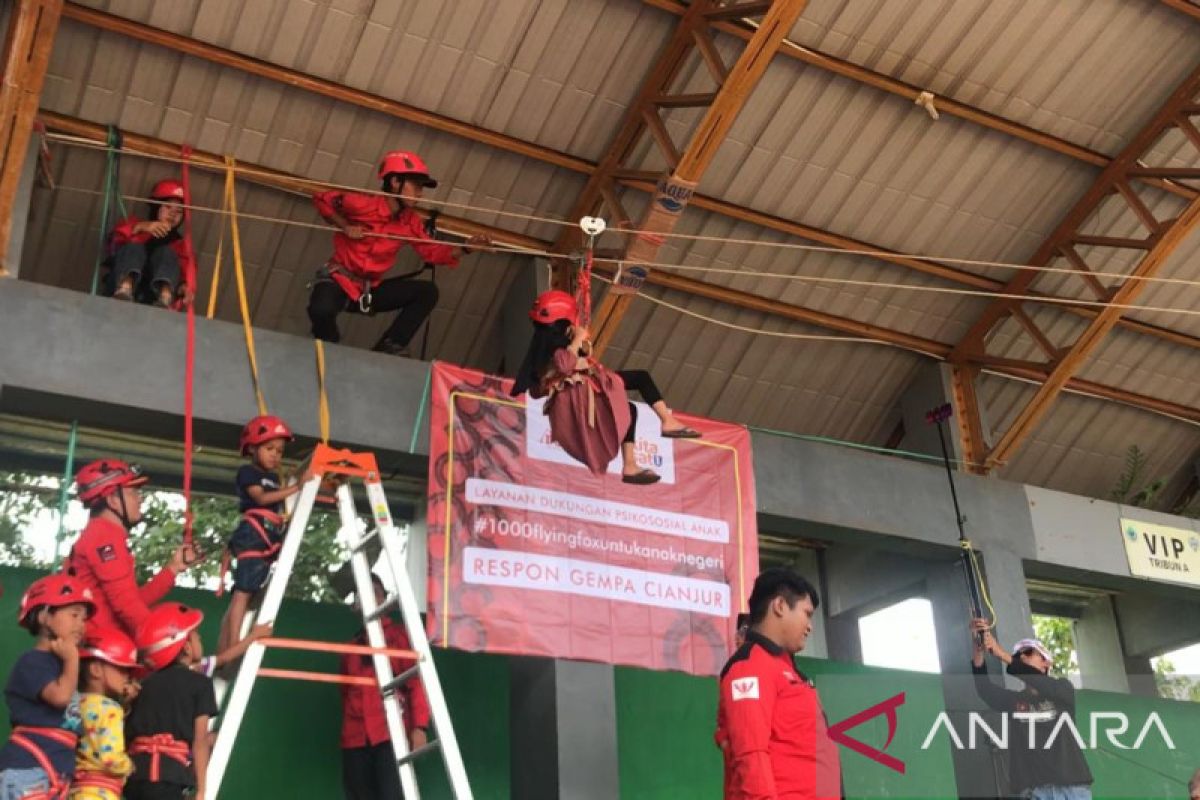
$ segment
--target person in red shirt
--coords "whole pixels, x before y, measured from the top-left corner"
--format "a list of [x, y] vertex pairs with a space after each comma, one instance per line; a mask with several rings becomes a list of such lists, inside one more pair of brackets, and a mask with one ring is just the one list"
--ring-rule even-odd
[[[343, 710], [341, 742], [343, 761], [343, 786], [346, 800], [371, 800], [401, 797], [397, 761], [386, 722], [383, 697], [376, 686], [345, 685], [341, 687]], [[410, 750], [427, 744], [431, 713], [427, 696], [420, 681], [414, 677], [406, 682], [399, 694]], [[376, 679], [372, 656], [347, 654], [341, 657], [341, 674]], [[386, 646], [393, 649], [409, 650], [411, 646], [403, 626], [385, 616], [382, 621]], [[379, 576], [372, 574], [376, 606], [386, 601], [386, 591]], [[391, 665], [394, 675], [413, 667], [413, 660], [392, 658]], [[365, 631], [359, 631], [354, 640], [354, 644], [367, 644]]]
[[92, 622], [95, 626], [117, 628], [133, 638], [139, 626], [149, 614], [150, 606], [162, 599], [174, 585], [176, 576], [194, 562], [196, 554], [191, 546], [183, 545], [176, 549], [169, 564], [144, 585], [138, 587], [135, 576], [135, 561], [128, 545], [129, 531], [142, 520], [140, 487], [148, 480], [139, 467], [114, 458], [106, 458], [89, 463], [78, 472], [75, 480], [78, 499], [90, 510], [90, 519], [66, 560], [65, 571], [74, 576], [91, 591], [96, 607]]
[[811, 681], [796, 669], [792, 656], [803, 649], [812, 628], [812, 616], [819, 603], [818, 593], [808, 581], [789, 568], [771, 568], [758, 575], [749, 600], [750, 627], [744, 644], [735, 652], [721, 672], [716, 741], [725, 743], [725, 800], [838, 800], [842, 797], [839, 754], [827, 731], [827, 723], [819, 697]]
[[180, 227], [184, 219], [183, 206], [185, 199], [184, 186], [178, 181], [169, 179], [157, 182], [152, 189], [146, 221], [133, 215], [119, 222], [109, 235], [110, 293], [116, 299], [146, 303], [168, 308], [191, 301], [191, 291], [185, 277], [193, 274], [193, 265]]
[[438, 186], [420, 157], [410, 152], [396, 151], [385, 154], [378, 171], [385, 196], [353, 193], [334, 190], [315, 194], [312, 200], [321, 216], [341, 230], [333, 236], [334, 255], [318, 273], [309, 300], [308, 310], [314, 338], [332, 342], [341, 340], [336, 318], [342, 312], [372, 314], [388, 311], [400, 311], [373, 350], [406, 357], [408, 342], [436, 305], [439, 293], [433, 282], [413, 280], [411, 276], [383, 279], [405, 245], [411, 246], [425, 263], [456, 267], [463, 256], [472, 252], [470, 247], [491, 244], [487, 238], [478, 236], [470, 238], [463, 247], [438, 242], [412, 207], [426, 189]]

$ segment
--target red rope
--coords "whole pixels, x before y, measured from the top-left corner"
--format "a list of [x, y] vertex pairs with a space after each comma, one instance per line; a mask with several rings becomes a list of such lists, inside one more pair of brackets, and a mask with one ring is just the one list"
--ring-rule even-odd
[[580, 318], [582, 327], [590, 327], [592, 301], [591, 294], [591, 279], [593, 263], [593, 249], [590, 245], [586, 251], [585, 261], [580, 274], [578, 290], [580, 295], [578, 301], [581, 311]]
[[185, 545], [191, 546], [193, 539], [193, 517], [191, 499], [192, 465], [194, 444], [193, 439], [195, 340], [195, 310], [194, 293], [197, 282], [195, 259], [192, 241], [190, 176], [189, 165], [192, 148], [186, 144], [181, 147], [182, 163], [182, 182], [184, 189], [184, 243], [187, 259], [184, 280], [186, 286], [184, 300], [186, 307], [186, 344], [184, 398], [184, 454], [182, 482], [185, 503], [183, 539]]

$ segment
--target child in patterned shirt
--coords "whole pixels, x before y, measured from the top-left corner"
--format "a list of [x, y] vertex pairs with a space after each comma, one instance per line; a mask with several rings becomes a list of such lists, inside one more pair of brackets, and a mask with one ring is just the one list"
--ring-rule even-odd
[[88, 632], [81, 650], [80, 687], [83, 693], [81, 704], [82, 728], [76, 752], [76, 772], [68, 800], [120, 800], [126, 779], [134, 770], [133, 763], [125, 748], [123, 701], [129, 700], [133, 687], [130, 674], [139, 666], [136, 646], [123, 632], [110, 628], [93, 628]]

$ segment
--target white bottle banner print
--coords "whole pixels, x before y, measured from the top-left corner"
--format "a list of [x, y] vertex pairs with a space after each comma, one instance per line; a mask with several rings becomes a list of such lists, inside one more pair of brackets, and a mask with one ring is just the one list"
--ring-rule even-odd
[[1200, 586], [1200, 533], [1193, 530], [1177, 528], [1121, 518], [1121, 527], [1131, 573], [1141, 577]]
[[[675, 484], [674, 441], [661, 435], [661, 422], [652, 409], [644, 403], [636, 402], [638, 412], [635, 434], [635, 450], [638, 467], [652, 470], [661, 476], [661, 484]], [[582, 469], [586, 467], [566, 453], [560, 446], [552, 441], [549, 420], [544, 411], [546, 399], [535, 399], [526, 395], [526, 455], [530, 458], [573, 466]], [[619, 454], [608, 464], [607, 473], [620, 474], [622, 470], [622, 460]]]

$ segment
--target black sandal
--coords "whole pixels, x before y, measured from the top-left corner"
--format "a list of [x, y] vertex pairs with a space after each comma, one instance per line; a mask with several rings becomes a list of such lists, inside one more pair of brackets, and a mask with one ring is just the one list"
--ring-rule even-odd
[[690, 427], [685, 427], [680, 429], [672, 431], [663, 431], [661, 435], [665, 438], [688, 439], [693, 439], [702, 438], [702, 434], [698, 431]]
[[661, 476], [649, 469], [645, 469], [633, 474], [622, 474], [622, 482], [637, 485], [651, 485], [661, 481]]

